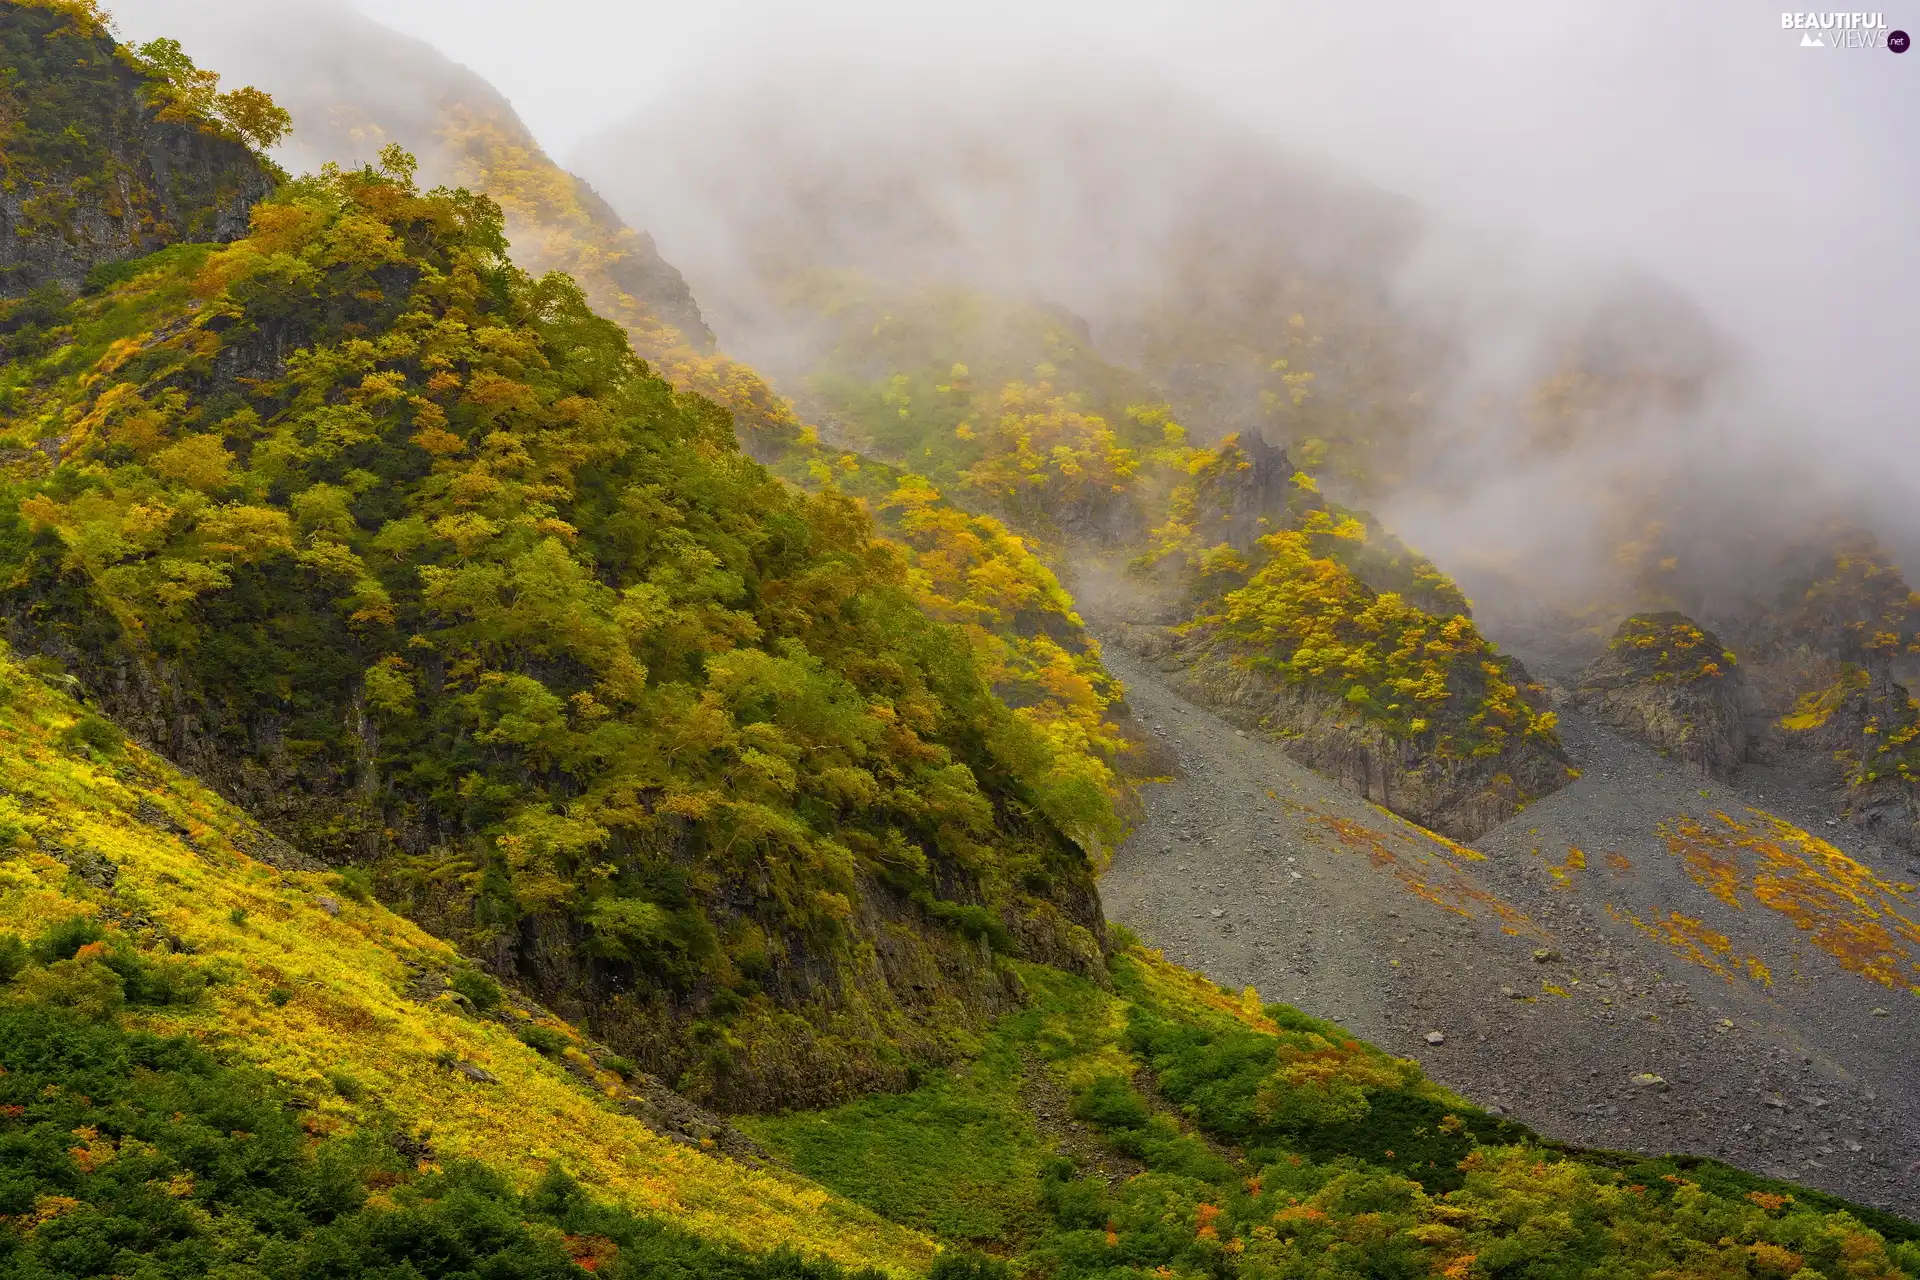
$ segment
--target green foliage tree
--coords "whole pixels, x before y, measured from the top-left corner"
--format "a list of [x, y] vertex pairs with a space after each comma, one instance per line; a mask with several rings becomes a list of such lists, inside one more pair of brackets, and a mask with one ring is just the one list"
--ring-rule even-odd
[[220, 74], [197, 66], [177, 40], [162, 37], [137, 45], [131, 52], [132, 62], [149, 76], [151, 100], [162, 119], [223, 125], [251, 147], [264, 151], [279, 143], [292, 131], [292, 117], [265, 92], [251, 86], [225, 92], [219, 91]]

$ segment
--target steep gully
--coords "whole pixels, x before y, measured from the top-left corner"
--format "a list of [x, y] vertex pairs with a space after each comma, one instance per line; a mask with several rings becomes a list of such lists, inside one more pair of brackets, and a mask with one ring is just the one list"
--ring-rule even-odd
[[[1183, 699], [1151, 663], [1109, 641], [1105, 653], [1135, 716], [1179, 760], [1176, 777], [1144, 788], [1144, 814], [1101, 882], [1107, 916], [1214, 980], [1330, 1018], [1394, 1053], [1418, 1060], [1431, 1077], [1554, 1138], [1607, 1149], [1698, 1154], [1815, 1186], [1908, 1216], [1920, 1216], [1919, 1000], [1836, 965], [1791, 921], [1761, 907], [1728, 908], [1688, 874], [1659, 829], [1682, 815], [1745, 814], [1767, 798], [1716, 785], [1565, 710], [1562, 736], [1583, 778], [1465, 848], [1435, 838], [1293, 762], [1276, 746]], [[1633, 922], [1663, 919], [1672, 910], [1713, 922], [1732, 915], [1737, 940], [1772, 965], [1770, 984], [1689, 961]], [[1848, 848], [1857, 858], [1890, 872], [1892, 854]], [[1836, 838], [1822, 815], [1782, 814]]]

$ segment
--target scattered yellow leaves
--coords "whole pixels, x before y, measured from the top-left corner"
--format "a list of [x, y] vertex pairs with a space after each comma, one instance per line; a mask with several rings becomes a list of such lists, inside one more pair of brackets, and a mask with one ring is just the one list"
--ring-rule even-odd
[[1905, 987], [1920, 994], [1920, 965], [1914, 958], [1920, 943], [1920, 922], [1914, 918], [1913, 885], [1887, 880], [1829, 843], [1767, 812], [1749, 808], [1747, 822], [1717, 811], [1713, 826], [1687, 816], [1659, 826], [1671, 852], [1680, 859], [1696, 882], [1726, 904], [1743, 910], [1745, 897], [1785, 916], [1817, 946], [1849, 970], [1890, 988]]

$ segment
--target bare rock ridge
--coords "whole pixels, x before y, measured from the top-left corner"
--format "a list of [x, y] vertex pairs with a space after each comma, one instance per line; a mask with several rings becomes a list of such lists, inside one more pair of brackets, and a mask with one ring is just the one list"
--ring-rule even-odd
[[244, 143], [186, 120], [165, 119], [146, 98], [146, 79], [103, 32], [89, 29], [88, 21], [58, 9], [10, 6], [0, 10], [0, 48], [19, 77], [0, 89], [0, 294], [16, 297], [48, 284], [74, 291], [94, 267], [143, 255], [179, 242], [230, 241], [245, 233], [249, 208], [272, 190], [274, 175]]
[[1736, 657], [1716, 636], [1679, 612], [1635, 614], [1621, 622], [1606, 650], [1587, 667], [1574, 694], [1574, 703], [1601, 723], [1688, 762], [1708, 776], [1728, 780], [1747, 757], [1750, 741], [1746, 722], [1750, 701], [1743, 672]]

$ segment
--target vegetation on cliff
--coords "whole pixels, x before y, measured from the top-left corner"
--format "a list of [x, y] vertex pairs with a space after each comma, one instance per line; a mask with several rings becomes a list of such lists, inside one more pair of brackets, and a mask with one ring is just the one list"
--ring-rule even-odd
[[1714, 634], [1679, 612], [1634, 614], [1621, 622], [1604, 653], [1586, 668], [1574, 693], [1575, 703], [1601, 721], [1665, 751], [1676, 753], [1707, 773], [1724, 778], [1732, 776], [1748, 755], [1750, 736], [1746, 725], [1749, 703], [1745, 673], [1736, 654]]
[[[1305, 474], [1276, 477], [1270, 449], [1243, 447], [1235, 435], [1197, 448], [1145, 378], [1103, 359], [1068, 316], [949, 287], [895, 295], [856, 272], [797, 271], [787, 298], [830, 332], [809, 383], [812, 406], [869, 449], [924, 472], [959, 500], [991, 511], [1063, 561], [1085, 553], [1133, 556], [1136, 570], [1173, 574], [1185, 599], [1178, 622], [1230, 642], [1243, 661], [1334, 698], [1371, 729], [1441, 757], [1496, 756], [1524, 742], [1556, 750], [1552, 720], [1524, 675], [1477, 632], [1460, 591], [1430, 562], [1406, 549], [1365, 514], [1328, 502]], [[1309, 374], [1289, 368], [1294, 393], [1306, 397]]]
[[1724, 679], [1730, 669], [1738, 665], [1737, 656], [1722, 647], [1715, 637], [1681, 613], [1636, 614], [1623, 621], [1608, 645], [1609, 650], [1644, 675], [1645, 679], [1654, 684], [1689, 684], [1697, 681]]
[[1841, 763], [1852, 818], [1909, 845], [1920, 843], [1920, 700], [1914, 693], [1914, 657], [1920, 654], [1920, 599], [1885, 551], [1869, 535], [1841, 530], [1789, 574], [1775, 610], [1751, 629], [1750, 650], [1759, 659], [1765, 700], [1787, 745], [1804, 745]]
[[[1164, 551], [1184, 554], [1199, 584], [1196, 613], [1183, 629], [1211, 634], [1238, 651], [1236, 661], [1343, 701], [1359, 719], [1396, 740], [1419, 742], [1437, 758], [1495, 757], [1534, 741], [1556, 751], [1555, 720], [1523, 673], [1479, 634], [1466, 612], [1429, 612], [1397, 590], [1377, 590], [1361, 575], [1373, 542], [1365, 519], [1325, 502], [1310, 478], [1298, 472], [1288, 481], [1284, 507], [1265, 502], [1253, 528], [1234, 530], [1247, 550], [1225, 540], [1205, 546], [1208, 516], [1238, 506], [1231, 493], [1259, 464], [1229, 438], [1198, 468], [1195, 526]], [[1372, 567], [1375, 580], [1402, 576], [1410, 586], [1451, 603], [1459, 594], [1426, 561], [1379, 557]]]
[[271, 146], [288, 128], [288, 116], [267, 95], [251, 87], [222, 92], [216, 74], [198, 69], [175, 42], [160, 39], [135, 51], [116, 44], [92, 0], [9, 0], [0, 6], [0, 296], [19, 295], [44, 286], [76, 287], [91, 268], [177, 243], [232, 238], [244, 229], [247, 207], [270, 188], [274, 168], [251, 149]]
[[[289, 86], [306, 117], [323, 122], [302, 133], [306, 145], [363, 151], [372, 139], [399, 139], [418, 150], [425, 173], [485, 193], [502, 207], [513, 260], [530, 272], [563, 271], [579, 283], [596, 312], [620, 324], [637, 354], [678, 390], [699, 395], [730, 411], [744, 450], [785, 479], [812, 490], [836, 489], [863, 501], [881, 529], [904, 549], [913, 567], [907, 582], [924, 610], [965, 627], [994, 691], [1055, 741], [1062, 763], [1120, 804], [1127, 802], [1118, 730], [1106, 712], [1119, 693], [1054, 574], [1019, 536], [991, 516], [964, 513], [919, 475], [870, 455], [829, 447], [760, 373], [717, 349], [684, 282], [644, 235], [627, 227], [585, 183], [555, 165], [499, 96], [470, 74], [395, 39], [374, 44], [372, 24], [335, 16], [329, 38], [353, 42], [358, 57], [430, 88], [428, 115], [410, 98], [347, 101], [312, 96], [321, 76]], [[1110, 819], [1093, 814], [1073, 832], [1089, 851], [1104, 850], [1118, 834]]]

